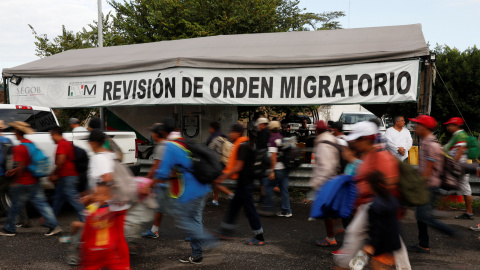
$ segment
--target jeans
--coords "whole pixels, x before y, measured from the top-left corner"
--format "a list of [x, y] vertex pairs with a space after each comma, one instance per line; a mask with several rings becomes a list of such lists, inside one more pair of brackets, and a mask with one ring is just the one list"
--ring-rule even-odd
[[415, 215], [417, 220], [417, 224], [419, 232], [419, 245], [425, 248], [429, 248], [429, 243], [428, 226], [431, 226], [441, 232], [450, 236], [454, 236], [456, 232], [452, 228], [441, 222], [432, 217], [432, 211], [433, 207], [432, 204], [437, 201], [438, 197], [438, 192], [439, 188], [430, 188], [430, 203], [423, 206], [418, 206], [415, 210]]
[[281, 206], [282, 210], [291, 214], [290, 199], [288, 188], [289, 178], [288, 179], [289, 172], [286, 168], [281, 170], [275, 170], [275, 179], [271, 180], [268, 178], [264, 178], [264, 186], [266, 198], [265, 199], [265, 208], [274, 208], [273, 199], [273, 191], [274, 187], [278, 185], [280, 189], [281, 195]]
[[30, 185], [22, 185], [18, 184], [10, 187], [10, 195], [12, 202], [12, 206], [8, 214], [6, 223], [4, 227], [6, 231], [14, 233], [16, 232], [16, 228], [15, 224], [20, 211], [25, 205], [27, 201], [30, 201], [41, 215], [45, 218], [45, 226], [52, 228], [59, 226], [59, 224], [55, 217], [52, 209], [48, 203], [42, 188], [39, 183]]
[[177, 199], [172, 199], [170, 203], [170, 212], [175, 219], [177, 226], [178, 227], [188, 233], [191, 238], [190, 245], [192, 250], [190, 255], [193, 257], [202, 257], [204, 251], [203, 247], [213, 247], [217, 245], [217, 240], [210, 234], [204, 231], [202, 219], [203, 219], [203, 212], [206, 201], [206, 194], [205, 196], [192, 200], [186, 203], [179, 203]]
[[64, 204], [66, 202], [73, 206], [76, 211], [80, 221], [84, 222], [83, 210], [85, 209], [84, 205], [80, 203], [80, 197], [77, 190], [78, 184], [78, 176], [68, 176], [59, 179], [56, 185], [54, 198], [53, 209], [55, 216], [59, 216], [58, 215]]
[[249, 186], [237, 187], [234, 198], [230, 201], [229, 208], [222, 227], [229, 229], [234, 229], [237, 217], [243, 205], [243, 207], [251, 228], [255, 235], [263, 233], [263, 231], [258, 214], [255, 207], [254, 202], [253, 196], [251, 191], [252, 185], [247, 185]]

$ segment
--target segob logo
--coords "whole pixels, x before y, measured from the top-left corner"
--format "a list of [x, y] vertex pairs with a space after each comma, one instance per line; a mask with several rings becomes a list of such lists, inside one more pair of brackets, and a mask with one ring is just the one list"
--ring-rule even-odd
[[68, 92], [67, 98], [72, 99], [94, 98], [95, 97], [97, 93], [96, 88], [96, 81], [91, 81], [89, 82], [75, 82], [69, 83], [68, 90], [67, 94]]

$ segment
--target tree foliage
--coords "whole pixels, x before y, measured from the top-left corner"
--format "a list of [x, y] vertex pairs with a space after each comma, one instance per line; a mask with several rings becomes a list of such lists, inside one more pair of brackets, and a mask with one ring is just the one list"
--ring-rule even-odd
[[[318, 13], [310, 13], [299, 7], [299, 0], [193, 0], [189, 1], [179, 0], [133, 0], [123, 1], [111, 0], [110, 4], [115, 11], [113, 16], [110, 12], [104, 17], [103, 26], [104, 46], [111, 46], [142, 43], [219, 35], [295, 31], [337, 29], [342, 27], [336, 19], [346, 15], [341, 11]], [[34, 27], [29, 25], [35, 37], [36, 55], [40, 57], [46, 57], [66, 50], [96, 47], [98, 42], [98, 32], [97, 21], [93, 22], [77, 32], [71, 31], [62, 26], [62, 34], [51, 39], [45, 34], [38, 34]]]
[[[446, 46], [437, 46], [433, 51], [437, 54], [436, 61], [436, 68], [438, 72], [433, 86], [432, 107], [431, 115], [440, 123], [438, 132], [440, 137], [445, 138], [446, 131], [444, 126], [440, 124], [445, 122], [452, 117], [463, 115], [470, 130], [477, 135], [480, 130], [480, 123], [477, 118], [480, 114], [480, 85], [480, 50], [476, 47], [469, 48], [462, 52], [460, 50]], [[388, 107], [387, 115], [393, 116], [400, 114], [409, 117], [414, 117], [417, 113], [417, 108], [416, 104], [396, 104]]]

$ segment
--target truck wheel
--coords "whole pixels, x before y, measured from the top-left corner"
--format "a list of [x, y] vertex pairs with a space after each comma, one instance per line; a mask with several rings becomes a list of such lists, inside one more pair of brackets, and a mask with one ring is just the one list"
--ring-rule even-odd
[[154, 155], [153, 154], [153, 149], [151, 149], [147, 150], [147, 151], [144, 156], [145, 156], [145, 159], [152, 160], [153, 160]]
[[2, 215], [6, 215], [11, 206], [11, 202], [10, 198], [8, 194], [8, 190], [6, 190], [0, 192], [0, 212]]

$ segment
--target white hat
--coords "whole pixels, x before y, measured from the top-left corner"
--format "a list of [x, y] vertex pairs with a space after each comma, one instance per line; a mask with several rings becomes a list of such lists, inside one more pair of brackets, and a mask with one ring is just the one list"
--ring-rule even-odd
[[257, 126], [261, 124], [268, 124], [269, 122], [270, 121], [266, 118], [258, 118], [256, 121], [255, 125]]
[[375, 135], [379, 133], [378, 127], [374, 123], [367, 121], [363, 121], [365, 122], [359, 122], [355, 124], [352, 126], [352, 130], [350, 133], [346, 138], [347, 141], [352, 141], [365, 136]]

